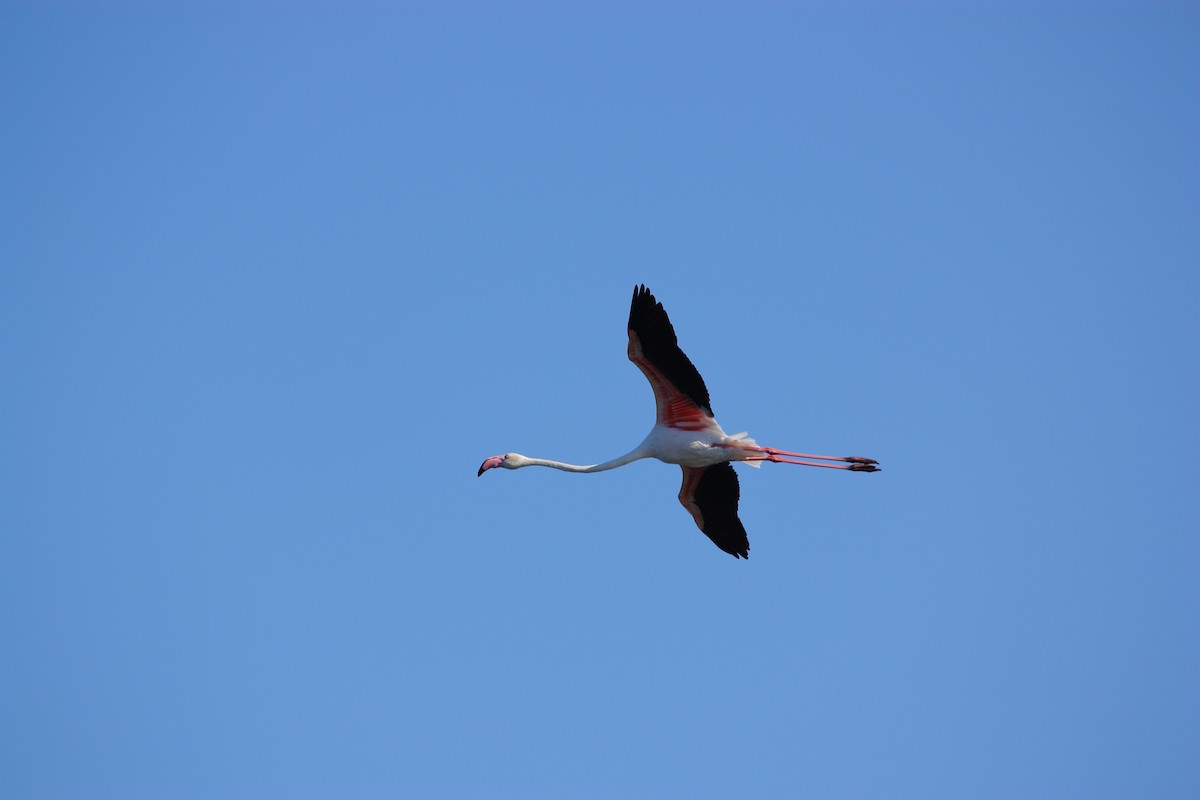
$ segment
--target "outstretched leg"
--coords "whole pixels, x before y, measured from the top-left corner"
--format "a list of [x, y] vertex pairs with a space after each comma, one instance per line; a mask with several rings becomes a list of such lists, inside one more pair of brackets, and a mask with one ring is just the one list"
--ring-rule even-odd
[[[761, 453], [765, 455], [746, 458], [745, 461], [768, 461], [778, 463], [786, 463], [826, 468], [843, 469], [851, 471], [868, 472], [880, 471], [877, 460], [857, 456], [849, 457], [837, 457], [785, 451], [770, 447], [752, 446], [744, 446], [744, 450]], [[816, 461], [800, 460], [796, 459], [816, 459], [820, 461], [829, 461], [844, 462], [839, 464], [821, 463]]]

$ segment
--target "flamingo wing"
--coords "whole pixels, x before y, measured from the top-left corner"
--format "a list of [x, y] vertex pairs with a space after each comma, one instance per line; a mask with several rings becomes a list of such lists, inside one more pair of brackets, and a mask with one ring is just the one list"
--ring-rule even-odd
[[709, 537], [718, 548], [737, 557], [748, 558], [749, 545], [747, 533], [738, 516], [740, 488], [737, 476], [731, 464], [722, 463], [706, 467], [682, 467], [683, 481], [679, 496], [680, 502], [691, 515], [702, 532]]
[[713, 415], [707, 388], [697, 369], [679, 347], [675, 331], [661, 303], [643, 285], [635, 288], [632, 300], [628, 328], [628, 357], [646, 376], [654, 391], [657, 409], [657, 422], [676, 427], [697, 428], [705, 424], [701, 414], [711, 419]]

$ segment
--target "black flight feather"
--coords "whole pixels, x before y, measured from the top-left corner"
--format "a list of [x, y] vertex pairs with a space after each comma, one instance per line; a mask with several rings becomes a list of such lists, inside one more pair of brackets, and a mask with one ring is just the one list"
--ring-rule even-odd
[[632, 300], [628, 328], [637, 334], [644, 357], [656, 368], [681, 392], [687, 396], [708, 415], [713, 416], [709, 394], [702, 377], [694, 365], [679, 347], [675, 331], [664, 308], [645, 286], [635, 287]]
[[748, 558], [749, 545], [747, 533], [737, 514], [740, 495], [740, 488], [736, 472], [731, 464], [723, 463], [705, 468], [694, 490], [694, 501], [703, 519], [702, 531], [722, 550], [737, 557]]

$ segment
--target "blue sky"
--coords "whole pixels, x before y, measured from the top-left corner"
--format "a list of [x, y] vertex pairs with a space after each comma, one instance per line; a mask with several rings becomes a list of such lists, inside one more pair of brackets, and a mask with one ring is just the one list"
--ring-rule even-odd
[[[1193, 457], [1200, 403], [1200, 14], [1194, 4], [683, 4], [355, 5], [5, 3], [0, 15], [0, 623], [0, 796], [28, 798], [423, 797], [1185, 798], [1200, 795], [1200, 471]], [[653, 423], [651, 391], [624, 354], [630, 290], [644, 281], [665, 304], [726, 428], [787, 449], [875, 456], [886, 468], [873, 476], [770, 465], [740, 472], [752, 559], [738, 562], [711, 546], [677, 504], [678, 469], [649, 461], [590, 477], [540, 470], [474, 476], [482, 458], [507, 450], [587, 464], [627, 452]]]

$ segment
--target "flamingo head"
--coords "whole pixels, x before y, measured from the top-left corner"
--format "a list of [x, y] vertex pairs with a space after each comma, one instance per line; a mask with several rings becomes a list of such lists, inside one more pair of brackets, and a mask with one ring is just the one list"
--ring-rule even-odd
[[481, 476], [486, 471], [493, 468], [500, 467], [507, 469], [516, 469], [528, 464], [526, 457], [516, 453], [506, 453], [487, 458], [482, 464], [477, 472], [477, 476]]

